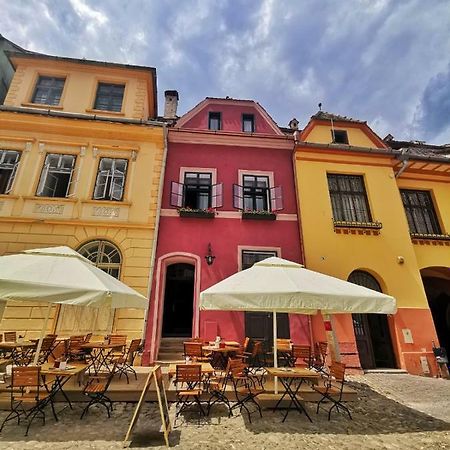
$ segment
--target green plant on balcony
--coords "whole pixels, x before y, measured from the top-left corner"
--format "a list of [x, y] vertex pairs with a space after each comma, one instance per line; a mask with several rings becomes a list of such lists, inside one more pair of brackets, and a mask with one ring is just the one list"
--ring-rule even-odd
[[182, 217], [193, 217], [208, 218], [212, 218], [215, 216], [216, 212], [213, 208], [195, 208], [185, 207], [181, 207], [177, 210], [181, 218]]
[[242, 218], [246, 219], [250, 219], [271, 220], [275, 220], [276, 218], [276, 213], [272, 211], [260, 209], [256, 210], [248, 209], [246, 209], [242, 211]]

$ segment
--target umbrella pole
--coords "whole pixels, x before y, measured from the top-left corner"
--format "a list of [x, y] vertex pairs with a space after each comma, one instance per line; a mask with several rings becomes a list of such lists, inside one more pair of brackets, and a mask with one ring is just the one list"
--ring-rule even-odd
[[[278, 352], [277, 345], [277, 314], [275, 310], [273, 313], [273, 339], [274, 345], [273, 350], [274, 348], [274, 367], [276, 368], [278, 367], [278, 363], [277, 350]], [[274, 393], [278, 395], [278, 377], [274, 377]]]
[[48, 321], [50, 316], [52, 306], [49, 302], [47, 309], [46, 316], [44, 322], [43, 328], [42, 328], [38, 343], [35, 354], [34, 358], [33, 365], [37, 365], [42, 345], [43, 339], [45, 335], [47, 328]]

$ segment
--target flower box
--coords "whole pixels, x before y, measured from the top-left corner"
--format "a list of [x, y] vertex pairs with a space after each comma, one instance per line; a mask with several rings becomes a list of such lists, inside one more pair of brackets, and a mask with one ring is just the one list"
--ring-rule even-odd
[[276, 220], [276, 214], [271, 212], [265, 212], [263, 213], [259, 212], [255, 212], [243, 211], [242, 214], [242, 219], [259, 220]]
[[196, 210], [181, 210], [181, 208], [178, 212], [180, 217], [186, 217], [207, 218], [213, 218], [215, 217], [215, 213], [214, 211]]

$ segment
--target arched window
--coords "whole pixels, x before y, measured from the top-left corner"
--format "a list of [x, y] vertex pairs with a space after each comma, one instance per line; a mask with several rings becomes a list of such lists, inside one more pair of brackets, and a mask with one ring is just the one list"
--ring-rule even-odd
[[96, 266], [115, 278], [119, 279], [122, 259], [119, 249], [110, 242], [101, 240], [94, 240], [83, 245], [77, 250], [81, 255], [93, 262]]
[[363, 271], [359, 270], [355, 270], [349, 275], [348, 281], [354, 284], [360, 285], [379, 292], [382, 292], [381, 286], [378, 282], [370, 273]]

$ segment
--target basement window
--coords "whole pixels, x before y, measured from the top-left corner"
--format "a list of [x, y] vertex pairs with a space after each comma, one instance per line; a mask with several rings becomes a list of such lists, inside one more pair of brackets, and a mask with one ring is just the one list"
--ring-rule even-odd
[[[40, 178], [36, 195], [44, 197], [53, 197], [62, 198], [69, 197], [74, 195], [76, 179], [74, 176], [75, 156], [73, 155], [57, 154], [47, 154]], [[73, 193], [69, 194], [70, 190]]]

